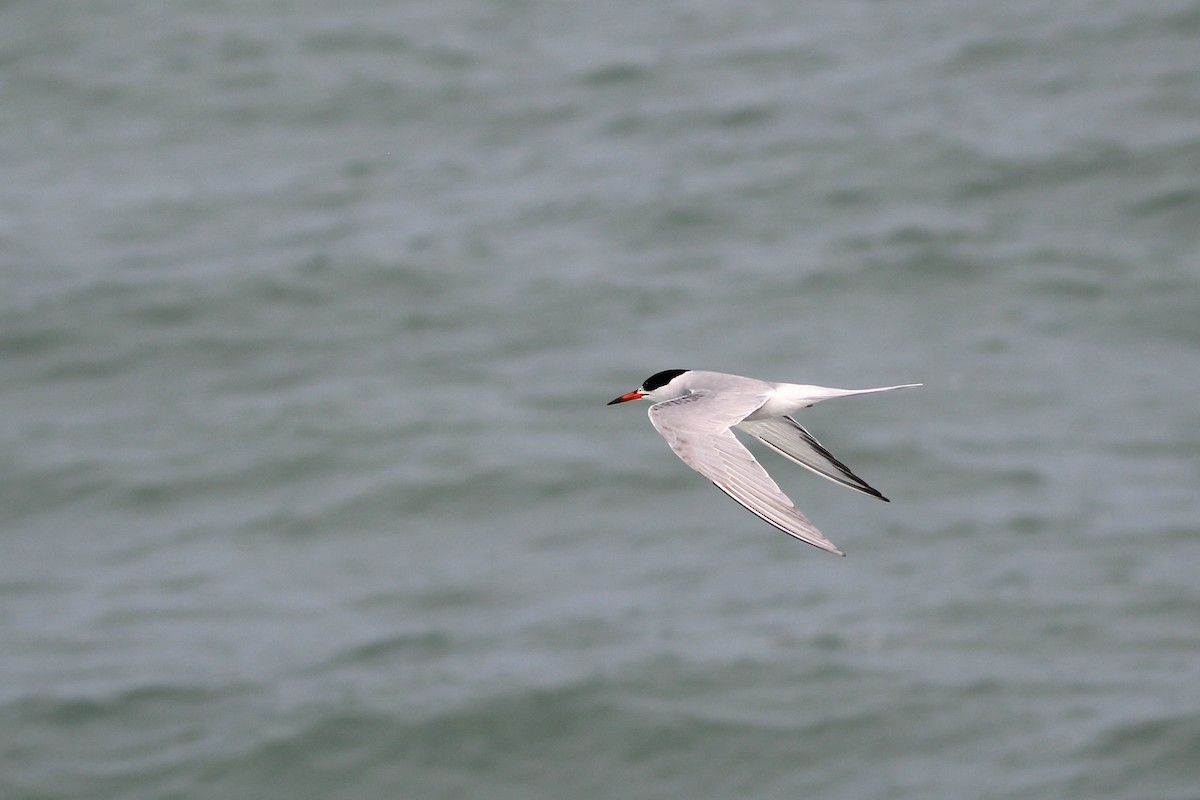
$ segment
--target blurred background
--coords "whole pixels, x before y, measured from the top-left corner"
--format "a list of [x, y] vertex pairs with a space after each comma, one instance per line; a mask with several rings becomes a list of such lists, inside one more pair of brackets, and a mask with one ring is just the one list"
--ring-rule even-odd
[[[1046, 2], [620, 0], [236, 2], [9, 0], [0, 4], [0, 794], [6, 800], [212, 798], [1099, 798], [1200, 798], [1200, 3], [1192, 0]], [[788, 538], [746, 513], [677, 461], [636, 406], [603, 405], [666, 368], [716, 369], [767, 379], [850, 387], [923, 381], [924, 389], [826, 403], [801, 417], [819, 439], [894, 502], [878, 504], [767, 455], [763, 463], [848, 558], [838, 559]]]

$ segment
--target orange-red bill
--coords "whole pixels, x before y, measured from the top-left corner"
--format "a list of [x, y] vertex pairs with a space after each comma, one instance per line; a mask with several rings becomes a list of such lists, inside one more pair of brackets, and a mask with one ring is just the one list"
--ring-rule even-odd
[[640, 390], [634, 390], [612, 400], [606, 405], [610, 405], [641, 399], [645, 394]]

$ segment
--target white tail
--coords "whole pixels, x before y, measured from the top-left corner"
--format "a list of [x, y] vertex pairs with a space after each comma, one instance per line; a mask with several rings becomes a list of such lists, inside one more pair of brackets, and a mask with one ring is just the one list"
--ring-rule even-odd
[[844, 389], [807, 385], [781, 383], [776, 385], [776, 391], [773, 397], [757, 411], [746, 418], [752, 420], [779, 417], [793, 413], [827, 399], [889, 391], [897, 389], [918, 387], [923, 384], [910, 384], [862, 389]]
[[810, 399], [809, 405], [827, 399], [889, 391], [898, 389], [919, 387], [924, 385], [920, 383], [862, 389], [842, 389], [827, 387], [795, 385], [795, 389], [804, 391]]

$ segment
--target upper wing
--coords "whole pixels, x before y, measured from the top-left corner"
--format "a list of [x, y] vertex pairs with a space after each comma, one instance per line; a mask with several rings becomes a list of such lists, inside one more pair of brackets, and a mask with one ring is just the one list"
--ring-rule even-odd
[[831, 542], [798, 510], [746, 448], [736, 438], [729, 428], [762, 405], [766, 397], [715, 395], [702, 391], [651, 406], [648, 412], [651, 422], [681, 459], [754, 514], [788, 534], [812, 545], [839, 555], [845, 554]]
[[835, 482], [886, 501], [886, 497], [853, 473], [818, 442], [809, 432], [790, 417], [760, 420], [744, 420], [737, 424], [738, 428], [759, 439], [772, 449], [796, 463]]

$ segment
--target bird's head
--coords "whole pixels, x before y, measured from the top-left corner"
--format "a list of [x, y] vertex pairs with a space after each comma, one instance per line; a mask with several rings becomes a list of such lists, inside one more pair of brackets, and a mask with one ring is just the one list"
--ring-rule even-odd
[[672, 369], [659, 372], [647, 378], [639, 388], [613, 399], [608, 405], [616, 404], [645, 398], [657, 403], [681, 396], [686, 393], [682, 378], [690, 370]]

